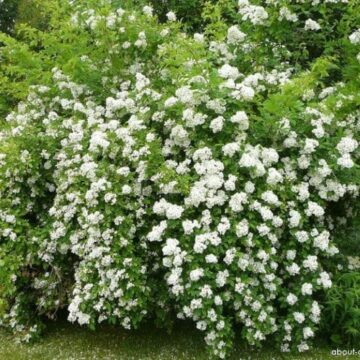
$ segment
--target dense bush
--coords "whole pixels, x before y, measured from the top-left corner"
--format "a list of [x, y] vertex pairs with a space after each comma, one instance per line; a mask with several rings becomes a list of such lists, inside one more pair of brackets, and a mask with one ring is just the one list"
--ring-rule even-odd
[[65, 4], [53, 2], [44, 10], [49, 19], [46, 32], [21, 25], [17, 40], [2, 35], [1, 96], [2, 114], [8, 113], [1, 135], [0, 157], [0, 295], [2, 322], [29, 340], [41, 330], [40, 315], [54, 317], [59, 308], [68, 307], [70, 320], [94, 327], [100, 322], [118, 323], [127, 328], [137, 327], [144, 318], [154, 317], [165, 326], [175, 317], [192, 319], [203, 333], [213, 355], [224, 358], [232, 346], [235, 328], [240, 328], [242, 337], [257, 347], [270, 336], [284, 350], [306, 351], [320, 323], [323, 294], [332, 286], [332, 270], [347, 267], [345, 254], [339, 252], [335, 236], [354, 219], [359, 194], [360, 68], [360, 5], [353, 1], [320, 1], [306, 2], [241, 0], [237, 5], [225, 0], [204, 9], [204, 34], [184, 35], [173, 11], [166, 14], [167, 21], [160, 24], [148, 5], [140, 11], [123, 9], [108, 1], [75, 1]]

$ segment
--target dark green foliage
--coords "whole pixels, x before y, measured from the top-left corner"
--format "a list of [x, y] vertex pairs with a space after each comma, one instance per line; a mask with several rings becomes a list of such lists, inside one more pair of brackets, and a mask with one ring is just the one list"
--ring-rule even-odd
[[155, 11], [158, 15], [161, 21], [166, 21], [166, 12], [172, 11], [176, 13], [178, 19], [182, 21], [185, 27], [193, 31], [197, 30], [201, 27], [202, 21], [201, 15], [203, 7], [206, 2], [205, 0], [186, 0], [182, 1], [172, 0], [151, 0], [151, 3]]
[[0, 31], [3, 32], [9, 33], [12, 31], [15, 20], [18, 2], [20, 2], [17, 0], [0, 0]]
[[359, 343], [360, 337], [360, 272], [353, 271], [353, 272], [342, 274], [335, 279], [333, 286], [327, 293], [324, 306], [323, 330], [328, 333], [330, 338], [334, 343], [339, 344], [355, 345]]

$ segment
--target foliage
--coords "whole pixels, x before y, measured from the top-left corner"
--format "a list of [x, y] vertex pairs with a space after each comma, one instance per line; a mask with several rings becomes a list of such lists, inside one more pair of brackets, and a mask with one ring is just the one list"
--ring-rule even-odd
[[332, 341], [337, 344], [345, 343], [349, 345], [357, 344], [360, 337], [360, 273], [355, 271], [341, 274], [335, 279], [333, 287], [326, 294], [324, 319], [323, 329], [329, 334]]
[[[175, 317], [194, 320], [213, 356], [226, 357], [233, 347], [236, 332], [251, 345], [260, 347], [267, 338], [275, 341], [283, 351], [306, 351], [319, 326], [324, 295], [332, 286], [332, 272], [348, 266], [344, 246], [335, 236], [356, 221], [359, 187], [360, 55], [359, 4], [354, 1], [315, 1], [311, 3], [284, 1], [250, 1], [206, 3], [202, 10], [204, 34], [186, 35], [174, 12], [168, 12], [161, 23], [147, 4], [141, 10], [129, 1], [120, 5], [115, 1], [80, 0], [68, 2], [46, 1], [40, 6], [47, 25], [39, 26], [30, 21], [18, 25], [16, 38], [1, 34], [2, 48], [0, 110], [4, 118], [0, 146], [0, 312], [2, 323], [30, 340], [42, 330], [41, 316], [54, 317], [59, 310], [67, 307], [70, 321], [94, 328], [103, 321], [129, 328], [139, 327], [149, 317], [169, 327]], [[349, 285], [348, 298], [355, 295]]]
[[4, 32], [8, 33], [11, 32], [15, 21], [16, 14], [18, 2], [18, 0], [1, 0], [0, 3], [0, 32]]
[[17, 7], [16, 26], [23, 24], [29, 25], [33, 28], [43, 30], [47, 29], [48, 23], [50, 19], [49, 18], [48, 9], [51, 4], [51, 1], [41, 0], [20, 0]]

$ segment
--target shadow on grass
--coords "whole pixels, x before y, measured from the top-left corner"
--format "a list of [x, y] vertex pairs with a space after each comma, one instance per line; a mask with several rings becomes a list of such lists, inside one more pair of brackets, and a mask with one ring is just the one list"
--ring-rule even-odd
[[[62, 318], [55, 322], [49, 322], [44, 335], [39, 341], [33, 344], [17, 344], [13, 336], [0, 331], [0, 360], [110, 360], [114, 359], [127, 360], [208, 360], [209, 358], [201, 333], [195, 329], [192, 323], [184, 322], [176, 323], [170, 335], [166, 330], [156, 328], [151, 324], [147, 324], [138, 330], [127, 331], [119, 327], [104, 325], [100, 325], [95, 331], [69, 323]], [[273, 345], [267, 344], [260, 350], [253, 349], [241, 343], [237, 342], [234, 351], [231, 355], [231, 359], [317, 359], [332, 359], [330, 347], [323, 341], [314, 341], [319, 345], [310, 352], [305, 354], [283, 354], [274, 349]]]

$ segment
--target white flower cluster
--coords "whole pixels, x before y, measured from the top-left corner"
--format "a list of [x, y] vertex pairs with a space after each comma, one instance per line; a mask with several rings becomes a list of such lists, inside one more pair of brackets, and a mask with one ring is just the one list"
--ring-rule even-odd
[[260, 24], [264, 24], [264, 21], [268, 18], [268, 14], [264, 8], [265, 7], [250, 4], [248, 0], [239, 0], [238, 4], [239, 8], [239, 12], [242, 16], [242, 20], [249, 20], [252, 24], [256, 25]]
[[321, 26], [318, 24], [319, 23], [311, 19], [307, 19], [305, 23], [305, 25], [304, 29], [307, 30], [313, 31], [317, 31], [321, 29]]
[[359, 44], [360, 44], [360, 29], [357, 30], [349, 36], [349, 39], [351, 43], [356, 45]]

